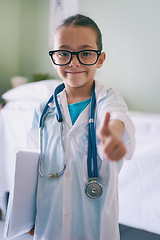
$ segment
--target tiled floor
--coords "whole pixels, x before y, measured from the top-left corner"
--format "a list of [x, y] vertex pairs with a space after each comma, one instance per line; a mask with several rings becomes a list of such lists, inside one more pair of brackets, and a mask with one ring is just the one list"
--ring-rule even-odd
[[159, 235], [145, 231], [129, 227], [121, 225], [120, 226], [120, 232], [121, 238], [119, 239], [124, 240], [160, 240], [160, 235]]

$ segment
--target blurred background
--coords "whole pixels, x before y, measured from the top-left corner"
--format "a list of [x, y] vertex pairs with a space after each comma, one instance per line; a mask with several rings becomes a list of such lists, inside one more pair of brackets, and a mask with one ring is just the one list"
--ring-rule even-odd
[[[103, 50], [107, 53], [107, 58], [102, 68], [97, 71], [96, 79], [100, 81], [108, 88], [112, 87], [120, 92], [129, 107], [130, 113], [136, 129], [136, 149], [132, 161], [126, 161], [120, 174], [119, 183], [120, 223], [126, 226], [120, 225], [121, 239], [147, 240], [160, 239], [160, 230], [159, 226], [160, 218], [160, 194], [159, 190], [160, 174], [160, 150], [159, 146], [160, 138], [160, 24], [160, 0], [47, 0], [0, 0], [0, 104], [0, 108], [7, 103], [0, 111], [0, 135], [1, 139], [0, 150], [0, 219], [5, 219], [9, 193], [13, 184], [13, 172], [15, 161], [14, 154], [16, 149], [26, 148], [26, 135], [31, 125], [35, 106], [41, 101], [52, 94], [53, 89], [60, 81], [39, 81], [49, 79], [58, 79], [47, 52], [52, 49], [52, 33], [59, 21], [72, 12], [78, 12], [87, 15], [95, 20], [101, 30], [103, 37]], [[2, 230], [4, 226], [4, 221], [0, 221], [0, 239], [2, 239]], [[14, 87], [27, 82], [34, 82], [20, 87]], [[139, 229], [129, 231], [128, 226]], [[23, 235], [21, 239], [31, 239]], [[7, 92], [2, 98], [1, 94]], [[9, 226], [12, 226], [9, 218]]]
[[[95, 20], [99, 26], [102, 32], [104, 50], [107, 54], [107, 59], [102, 69], [98, 71], [96, 78], [102, 82], [107, 87], [112, 87], [118, 90], [122, 95], [127, 103], [130, 110], [140, 111], [152, 113], [160, 113], [160, 45], [160, 13], [159, 15], [160, 4], [159, 0], [99, 0], [78, 0], [78, 11], [89, 16]], [[50, 29], [51, 21], [54, 21], [54, 16], [51, 17], [50, 4], [50, 0], [28, 0], [24, 1], [18, 0], [0, 0], [0, 96], [12, 87], [11, 80], [14, 76], [22, 76], [31, 81], [41, 80], [41, 78], [58, 78], [49, 58], [48, 53], [51, 48]]]

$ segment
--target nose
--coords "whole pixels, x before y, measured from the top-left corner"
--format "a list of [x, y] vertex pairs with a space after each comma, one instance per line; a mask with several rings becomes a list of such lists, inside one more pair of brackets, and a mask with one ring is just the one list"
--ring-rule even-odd
[[70, 64], [69, 62], [69, 66], [76, 67], [78, 66], [79, 68], [80, 64], [80, 63], [78, 59], [77, 55], [72, 55], [72, 58]]

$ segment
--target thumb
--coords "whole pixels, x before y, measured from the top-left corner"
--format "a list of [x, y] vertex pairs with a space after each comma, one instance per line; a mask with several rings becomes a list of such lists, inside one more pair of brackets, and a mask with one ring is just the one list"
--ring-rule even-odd
[[99, 130], [98, 133], [99, 138], [102, 138], [109, 135], [110, 133], [108, 126], [108, 124], [110, 120], [110, 114], [111, 113], [107, 112], [104, 119], [103, 123], [99, 129], [97, 130]]
[[104, 117], [103, 127], [106, 128], [107, 127], [110, 120], [110, 114], [111, 113], [107, 112], [105, 118]]

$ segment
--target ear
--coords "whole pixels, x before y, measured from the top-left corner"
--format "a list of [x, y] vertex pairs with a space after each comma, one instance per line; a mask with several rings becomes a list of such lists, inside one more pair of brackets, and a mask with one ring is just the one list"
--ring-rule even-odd
[[105, 52], [102, 52], [100, 56], [99, 57], [97, 64], [97, 68], [101, 68], [106, 58], [106, 56]]

